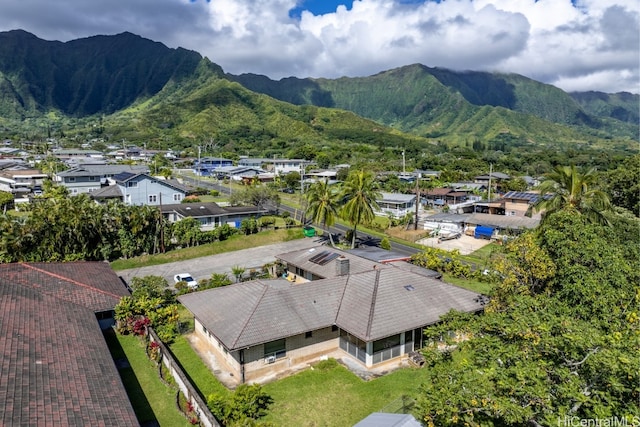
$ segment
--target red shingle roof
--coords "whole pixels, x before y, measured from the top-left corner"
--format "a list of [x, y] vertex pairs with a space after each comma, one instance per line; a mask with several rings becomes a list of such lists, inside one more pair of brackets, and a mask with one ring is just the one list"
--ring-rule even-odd
[[74, 262], [64, 263], [0, 264], [0, 425], [79, 425], [124, 426], [139, 425], [94, 313], [113, 309], [120, 297], [128, 294], [123, 284], [106, 262]]

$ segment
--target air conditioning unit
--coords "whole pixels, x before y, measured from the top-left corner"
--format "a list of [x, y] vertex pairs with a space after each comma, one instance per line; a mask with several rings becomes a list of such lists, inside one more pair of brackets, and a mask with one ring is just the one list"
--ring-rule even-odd
[[266, 364], [271, 364], [275, 362], [276, 360], [276, 356], [274, 355], [273, 355], [266, 357], [264, 360]]

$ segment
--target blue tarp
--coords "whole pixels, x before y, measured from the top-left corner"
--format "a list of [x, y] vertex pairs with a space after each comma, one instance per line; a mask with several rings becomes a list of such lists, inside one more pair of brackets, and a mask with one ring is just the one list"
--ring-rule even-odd
[[474, 236], [475, 238], [479, 238], [490, 239], [494, 231], [494, 229], [495, 228], [486, 226], [478, 225], [475, 229]]

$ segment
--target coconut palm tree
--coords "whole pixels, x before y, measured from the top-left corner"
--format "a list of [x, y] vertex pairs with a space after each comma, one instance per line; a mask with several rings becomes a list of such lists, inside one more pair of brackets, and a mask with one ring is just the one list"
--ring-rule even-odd
[[546, 176], [546, 178], [539, 187], [540, 197], [534, 207], [535, 211], [545, 210], [545, 216], [563, 210], [569, 210], [584, 215], [589, 221], [604, 224], [610, 223], [603, 213], [610, 209], [610, 201], [605, 193], [597, 188], [598, 179], [595, 169], [591, 169], [584, 173], [580, 172], [573, 164], [572, 166], [558, 166]]
[[310, 186], [305, 196], [307, 200], [308, 204], [306, 212], [306, 216], [314, 222], [323, 224], [323, 228], [326, 229], [329, 235], [331, 246], [335, 246], [329, 229], [335, 222], [338, 206], [338, 194], [329, 184], [327, 180], [323, 180], [315, 183]]
[[380, 198], [380, 194], [376, 189], [373, 173], [360, 170], [357, 170], [350, 173], [342, 186], [341, 199], [344, 203], [341, 212], [342, 217], [346, 220], [350, 222], [353, 227], [352, 243], [351, 247], [355, 249], [356, 234], [357, 226], [362, 223], [372, 222], [375, 217], [374, 209], [380, 209], [376, 200]]

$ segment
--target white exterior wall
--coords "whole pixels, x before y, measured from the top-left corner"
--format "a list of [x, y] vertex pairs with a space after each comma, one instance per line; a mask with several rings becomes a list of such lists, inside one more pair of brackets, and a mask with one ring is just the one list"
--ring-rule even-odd
[[424, 225], [424, 229], [429, 230], [436, 230], [438, 229], [447, 231], [458, 232], [463, 232], [463, 227], [459, 224], [442, 222], [430, 221], [425, 221]]

